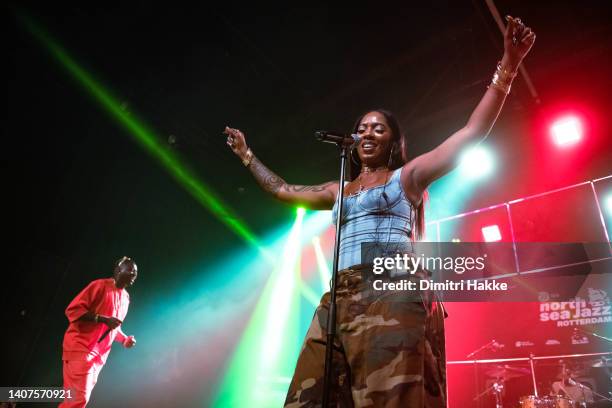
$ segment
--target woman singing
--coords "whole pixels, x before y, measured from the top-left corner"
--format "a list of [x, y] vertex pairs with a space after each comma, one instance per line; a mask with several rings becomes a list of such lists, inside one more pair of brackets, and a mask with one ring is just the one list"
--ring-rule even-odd
[[[350, 180], [345, 186], [345, 202], [341, 222], [341, 236], [337, 293], [337, 333], [334, 343], [332, 390], [330, 399], [333, 407], [446, 407], [446, 386], [443, 309], [439, 301], [415, 302], [399, 292], [373, 292], [364, 280], [364, 270], [371, 265], [361, 265], [360, 243], [377, 242], [383, 245], [405, 243], [420, 239], [424, 232], [423, 195], [430, 184], [453, 169], [462, 150], [483, 140], [491, 129], [502, 107], [520, 63], [535, 42], [535, 34], [517, 18], [507, 17], [508, 23], [504, 37], [504, 54], [494, 74], [490, 85], [465, 125], [432, 150], [406, 163], [406, 140], [395, 117], [391, 113], [381, 109], [369, 111], [357, 120], [353, 131], [362, 137], [351, 155]], [[322, 398], [327, 322], [330, 294], [326, 293], [322, 298], [306, 336], [286, 398], [285, 407], [320, 407]], [[240, 130], [226, 127], [227, 143], [253, 175], [262, 188], [281, 201], [314, 209], [333, 209], [335, 218], [339, 183], [334, 181], [314, 186], [291, 185], [263, 165], [247, 146], [244, 134]]]

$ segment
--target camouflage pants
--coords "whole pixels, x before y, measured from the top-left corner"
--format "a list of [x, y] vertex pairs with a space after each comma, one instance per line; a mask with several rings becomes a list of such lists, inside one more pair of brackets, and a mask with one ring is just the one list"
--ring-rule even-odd
[[[444, 310], [439, 302], [426, 300], [417, 302], [401, 291], [374, 291], [371, 283], [364, 279], [363, 270], [350, 268], [339, 272], [337, 292], [337, 329], [333, 352], [332, 390], [330, 394], [331, 407], [385, 407], [430, 408], [446, 407], [446, 384], [444, 334]], [[322, 407], [322, 399], [327, 322], [330, 294], [326, 293], [322, 298], [306, 336], [289, 389], [285, 404], [286, 408], [309, 407]]]

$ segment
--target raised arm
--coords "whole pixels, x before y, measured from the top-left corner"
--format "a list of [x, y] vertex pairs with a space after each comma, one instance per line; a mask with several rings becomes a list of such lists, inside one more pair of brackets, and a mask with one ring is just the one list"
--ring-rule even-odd
[[323, 184], [310, 186], [294, 185], [288, 183], [265, 166], [252, 152], [247, 146], [244, 134], [240, 130], [226, 127], [223, 133], [228, 134], [227, 143], [235, 154], [241, 159], [243, 163], [251, 172], [255, 179], [262, 189], [281, 201], [292, 204], [301, 205], [311, 209], [332, 209], [338, 190], [338, 182], [328, 182]]
[[525, 27], [519, 18], [514, 18], [507, 16], [508, 23], [504, 36], [504, 54], [491, 84], [471, 115], [465, 126], [453, 134], [437, 147], [406, 164], [402, 173], [402, 182], [419, 197], [429, 184], [452, 170], [457, 165], [460, 152], [471, 145], [477, 144], [487, 136], [494, 124], [500, 112], [510, 88], [511, 83], [522, 60], [530, 50], [535, 40], [535, 34], [529, 27]]

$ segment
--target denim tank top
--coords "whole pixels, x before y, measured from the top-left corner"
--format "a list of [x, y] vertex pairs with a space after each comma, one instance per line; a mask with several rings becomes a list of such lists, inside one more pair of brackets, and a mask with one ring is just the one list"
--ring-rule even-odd
[[[341, 237], [339, 263], [338, 269], [342, 270], [354, 265], [361, 264], [361, 243], [377, 243], [383, 251], [387, 250], [391, 253], [400, 243], [411, 243], [411, 233], [414, 220], [413, 206], [406, 196], [400, 181], [401, 167], [393, 172], [390, 179], [386, 184], [374, 187], [344, 198], [343, 211], [341, 222]], [[333, 223], [336, 223], [338, 208], [338, 198], [332, 210]]]

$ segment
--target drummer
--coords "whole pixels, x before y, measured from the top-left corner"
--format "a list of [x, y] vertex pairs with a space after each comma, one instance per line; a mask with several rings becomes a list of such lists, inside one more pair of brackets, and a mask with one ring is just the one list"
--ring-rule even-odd
[[579, 382], [575, 378], [575, 373], [564, 364], [562, 364], [560, 370], [559, 380], [552, 383], [551, 395], [559, 395], [567, 397], [577, 403], [589, 403], [594, 401], [593, 394], [588, 386], [580, 386]]

